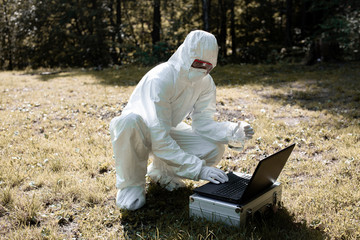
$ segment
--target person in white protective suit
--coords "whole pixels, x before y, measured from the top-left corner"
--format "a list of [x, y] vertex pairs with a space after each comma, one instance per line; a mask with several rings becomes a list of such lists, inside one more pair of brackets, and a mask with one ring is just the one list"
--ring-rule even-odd
[[[170, 191], [184, 185], [182, 179], [205, 180], [218, 184], [228, 181], [227, 175], [220, 169], [212, 167], [220, 161], [225, 150], [224, 144], [228, 143], [230, 139], [244, 140], [244, 138], [250, 139], [254, 133], [250, 125], [244, 122], [235, 123], [229, 122], [218, 122], [213, 119], [216, 108], [216, 88], [213, 80], [209, 73], [217, 64], [218, 48], [216, 38], [211, 34], [200, 30], [196, 30], [189, 33], [183, 43], [171, 57], [168, 61], [153, 68], [144, 76], [136, 87], [121, 115], [113, 119], [110, 123], [110, 131], [115, 159], [116, 175], [116, 185], [118, 192], [116, 198], [116, 205], [122, 209], [135, 210], [142, 207], [145, 203], [145, 178], [146, 174], [153, 180], [159, 183]], [[191, 116], [192, 122], [191, 126], [182, 121], [188, 116]], [[152, 155], [153, 161], [147, 168], [149, 155]]]

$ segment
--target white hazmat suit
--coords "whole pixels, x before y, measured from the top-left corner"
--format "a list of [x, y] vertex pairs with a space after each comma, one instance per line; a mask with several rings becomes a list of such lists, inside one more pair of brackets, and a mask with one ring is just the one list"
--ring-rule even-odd
[[[224, 146], [234, 135], [238, 127], [237, 123], [214, 121], [213, 117], [216, 110], [216, 88], [212, 78], [205, 69], [198, 69], [191, 67], [195, 59], [206, 61], [215, 68], [217, 62], [218, 46], [215, 38], [212, 34], [199, 30], [190, 32], [184, 42], [171, 57], [168, 61], [153, 68], [144, 76], [136, 87], [121, 115], [113, 119], [110, 124], [110, 130], [115, 159], [116, 175], [116, 186], [119, 190], [116, 199], [118, 207], [133, 210], [140, 208], [145, 204], [145, 174], [170, 190], [183, 185], [182, 178], [195, 180], [204, 179], [217, 183], [227, 181], [227, 176], [219, 169], [211, 167], [220, 161], [225, 150]], [[189, 115], [193, 121], [191, 126], [182, 121]], [[153, 155], [153, 161], [147, 168], [149, 154]], [[253, 133], [249, 126], [246, 137], [250, 138]]]

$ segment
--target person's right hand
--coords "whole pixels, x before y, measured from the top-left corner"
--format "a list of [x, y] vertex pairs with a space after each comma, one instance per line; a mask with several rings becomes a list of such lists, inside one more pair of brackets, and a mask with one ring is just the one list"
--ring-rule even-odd
[[226, 176], [225, 172], [220, 169], [214, 167], [204, 166], [201, 170], [199, 176], [199, 178], [203, 180], [207, 180], [213, 183], [217, 184], [226, 182], [229, 180], [227, 174]]
[[238, 124], [234, 131], [233, 137], [239, 141], [241, 141], [248, 140], [252, 138], [254, 134], [254, 131], [252, 127], [248, 123], [241, 121], [242, 122], [238, 122]]

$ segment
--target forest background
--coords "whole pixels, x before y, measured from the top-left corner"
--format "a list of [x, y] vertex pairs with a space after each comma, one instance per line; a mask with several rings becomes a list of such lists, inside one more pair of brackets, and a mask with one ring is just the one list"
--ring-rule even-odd
[[184, 39], [188, 32], [194, 29], [201, 29], [211, 32], [217, 37], [220, 48], [219, 63], [254, 63], [301, 62], [307, 64], [312, 64], [318, 61], [332, 61], [359, 60], [360, 30], [360, 2], [355, 0], [235, 0], [183, 0], [179, 1], [159, 0], [145, 0], [141, 1], [127, 0], [54, 0], [48, 1], [30, 0], [26, 1], [0, 0], [0, 69], [6, 70], [45, 67], [104, 67], [136, 63], [143, 65], [153, 65], [161, 61], [165, 61]]

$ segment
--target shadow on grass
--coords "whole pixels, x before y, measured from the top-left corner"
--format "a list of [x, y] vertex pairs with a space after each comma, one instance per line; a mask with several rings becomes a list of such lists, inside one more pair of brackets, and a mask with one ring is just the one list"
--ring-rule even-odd
[[271, 85], [275, 90], [282, 89], [281, 93], [277, 93], [280, 91], [257, 90], [257, 93], [265, 99], [272, 100], [279, 102], [283, 105], [297, 105], [304, 109], [312, 111], [319, 111], [326, 110], [333, 114], [339, 114], [351, 120], [360, 118], [360, 111], [357, 109], [360, 104], [360, 62], [351, 62], [353, 63], [335, 64], [320, 64], [312, 66], [292, 65], [266, 65], [224, 66], [223, 69], [214, 70], [213, 75], [217, 85], [226, 87], [230, 86], [235, 88], [239, 85], [258, 85], [266, 87]]
[[93, 77], [97, 80], [97, 83], [107, 85], [129, 86], [133, 86], [137, 84], [145, 73], [151, 69], [151, 67], [140, 67], [133, 65], [123, 66], [118, 69], [91, 70], [85, 69], [56, 70], [46, 71], [32, 71], [25, 74], [32, 75], [37, 75], [41, 81], [50, 81], [56, 78], [65, 78], [70, 77], [74, 78], [82, 76], [86, 76]]
[[[280, 93], [272, 92], [270, 94], [264, 95], [265, 99], [271, 99], [281, 103], [284, 105], [296, 105], [311, 111], [321, 111], [325, 110], [332, 114], [341, 115], [350, 120], [360, 118], [360, 111], [357, 109], [360, 104], [360, 63], [350, 63], [340, 67], [337, 65], [329, 65], [318, 70], [314, 69], [299, 73], [297, 82], [291, 83], [288, 86], [287, 92]], [[275, 84], [272, 86], [281, 88], [283, 84]]]
[[189, 217], [189, 197], [192, 193], [192, 187], [183, 188], [170, 192], [167, 191], [156, 184], [152, 183], [148, 186], [147, 195], [147, 202], [144, 207], [136, 211], [122, 211], [121, 223], [124, 228], [125, 236], [131, 239], [231, 239], [323, 239], [327, 236], [322, 232], [316, 229], [308, 227], [305, 223], [297, 223], [287, 209], [281, 209], [276, 214], [272, 214], [265, 217], [256, 218], [242, 227], [232, 227], [217, 223], [210, 222], [206, 220]]

